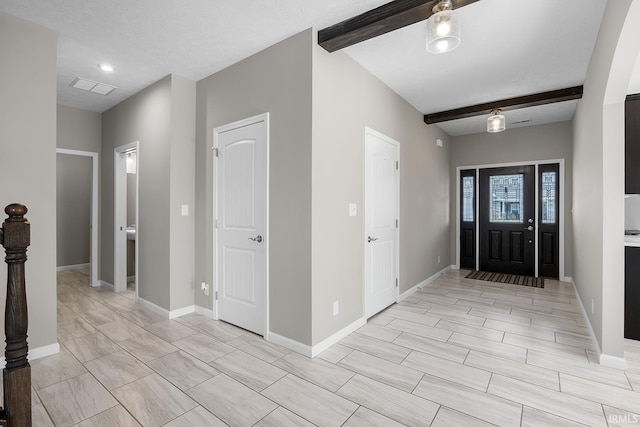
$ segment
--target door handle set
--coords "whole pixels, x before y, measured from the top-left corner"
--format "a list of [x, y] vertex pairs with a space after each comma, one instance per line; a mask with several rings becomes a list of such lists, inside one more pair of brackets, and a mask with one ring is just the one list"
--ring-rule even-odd
[[263, 241], [263, 237], [261, 235], [257, 235], [259, 236], [253, 237], [248, 238], [248, 239], [258, 243], [261, 243]]
[[530, 225], [531, 226], [526, 227], [525, 230], [532, 231], [534, 231], [535, 228], [534, 227]]
[[373, 238], [370, 236], [368, 236], [367, 241], [370, 243], [374, 241], [378, 240], [378, 238]]

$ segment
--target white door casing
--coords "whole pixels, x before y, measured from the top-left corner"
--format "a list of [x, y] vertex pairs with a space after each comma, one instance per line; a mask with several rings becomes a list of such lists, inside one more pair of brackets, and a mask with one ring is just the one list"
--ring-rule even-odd
[[267, 331], [268, 273], [268, 218], [267, 214], [268, 170], [268, 113], [219, 128], [214, 129], [214, 149], [216, 164], [216, 266], [217, 318], [264, 336]]
[[364, 296], [365, 306], [365, 317], [368, 318], [397, 301], [398, 295], [398, 226], [399, 212], [398, 208], [399, 168], [399, 143], [369, 128], [365, 128], [365, 209], [364, 222], [365, 292]]

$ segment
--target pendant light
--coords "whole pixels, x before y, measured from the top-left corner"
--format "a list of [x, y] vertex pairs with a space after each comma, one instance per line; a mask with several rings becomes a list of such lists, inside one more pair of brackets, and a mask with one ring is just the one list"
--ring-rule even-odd
[[460, 27], [457, 15], [453, 10], [453, 5], [452, 0], [442, 0], [432, 8], [433, 14], [427, 20], [427, 34], [426, 47], [428, 52], [433, 53], [446, 53], [456, 48], [460, 43]]
[[488, 117], [487, 122], [487, 132], [492, 133], [496, 133], [504, 131], [506, 129], [505, 120], [505, 116], [502, 114], [500, 109], [496, 109], [491, 111], [491, 116]]

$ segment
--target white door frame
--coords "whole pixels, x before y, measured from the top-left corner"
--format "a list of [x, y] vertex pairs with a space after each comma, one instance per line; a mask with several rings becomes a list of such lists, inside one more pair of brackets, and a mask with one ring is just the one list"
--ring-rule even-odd
[[[565, 276], [565, 200], [566, 194], [565, 163], [565, 159], [550, 159], [548, 160], [540, 160], [480, 165], [458, 166], [456, 169], [456, 199], [455, 203], [456, 221], [456, 233], [455, 246], [456, 260], [455, 269], [460, 269], [460, 196], [461, 192], [460, 171], [475, 169], [476, 171], [475, 192], [476, 196], [475, 205], [475, 211], [478, 212], [479, 208], [479, 170], [489, 168], [529, 165], [535, 165], [535, 222], [536, 226], [535, 241], [535, 276], [538, 277], [539, 260], [537, 224], [539, 223], [539, 182], [538, 177], [539, 165], [546, 164], [559, 164], [559, 188], [560, 192], [559, 203], [559, 280], [566, 281], [571, 281], [571, 278]], [[475, 215], [476, 224], [476, 270], [479, 266], [479, 215]]]
[[[136, 283], [140, 284], [139, 269], [139, 251], [140, 247], [139, 218], [139, 198], [140, 156], [139, 141], [136, 141], [114, 148], [114, 233], [113, 284], [115, 292], [124, 292], [127, 288], [127, 253], [126, 216], [127, 198], [126, 153], [136, 151], [136, 222], [135, 267]], [[136, 301], [138, 298], [139, 290], [139, 286], [136, 286]]]
[[[400, 245], [400, 230], [401, 224], [399, 220], [400, 216], [400, 153], [401, 143], [371, 128], [364, 126], [364, 144], [363, 171], [364, 178], [363, 182], [366, 187], [366, 151], [367, 135], [369, 134], [385, 141], [395, 146], [397, 150], [398, 166], [397, 170], [396, 191], [396, 217], [398, 221], [398, 225], [396, 228], [396, 240], [397, 244], [395, 250], [395, 259], [396, 275], [398, 282], [395, 291], [395, 303], [400, 302], [400, 293], [399, 289], [400, 277], [399, 251]], [[368, 315], [366, 301], [367, 295], [366, 270], [366, 253], [367, 243], [365, 239], [366, 231], [366, 223], [365, 219], [367, 206], [366, 203], [366, 188], [362, 188], [365, 195], [364, 200], [364, 208], [362, 218], [363, 254], [362, 264], [363, 268], [363, 313], [366, 318]]]
[[218, 167], [216, 154], [219, 146], [218, 141], [221, 133], [263, 122], [265, 123], [266, 163], [266, 176], [265, 227], [264, 235], [265, 243], [265, 270], [264, 327], [264, 338], [268, 340], [269, 330], [269, 254], [270, 250], [269, 225], [269, 192], [270, 140], [270, 115], [268, 112], [217, 127], [213, 128], [212, 162], [214, 166], [212, 176], [214, 182], [212, 187], [213, 191], [214, 212], [213, 237], [213, 246], [212, 250], [214, 261], [213, 287], [215, 291], [210, 296], [213, 300], [214, 319], [219, 320], [218, 301], [216, 297], [219, 290], [218, 277], [218, 238], [217, 219], [219, 216], [219, 207], [217, 171]]
[[98, 277], [99, 264], [98, 255], [98, 249], [99, 245], [98, 238], [98, 211], [99, 189], [99, 153], [86, 151], [57, 148], [55, 153], [59, 154], [89, 157], [92, 159], [92, 180], [91, 203], [91, 216], [90, 220], [91, 224], [90, 243], [90, 286], [99, 286]]

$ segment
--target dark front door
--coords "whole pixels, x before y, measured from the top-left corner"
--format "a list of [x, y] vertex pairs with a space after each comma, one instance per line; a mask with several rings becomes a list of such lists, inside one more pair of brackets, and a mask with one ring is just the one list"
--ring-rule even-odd
[[479, 175], [479, 208], [480, 270], [486, 271], [534, 276], [535, 272], [535, 167], [531, 165], [481, 169]]

